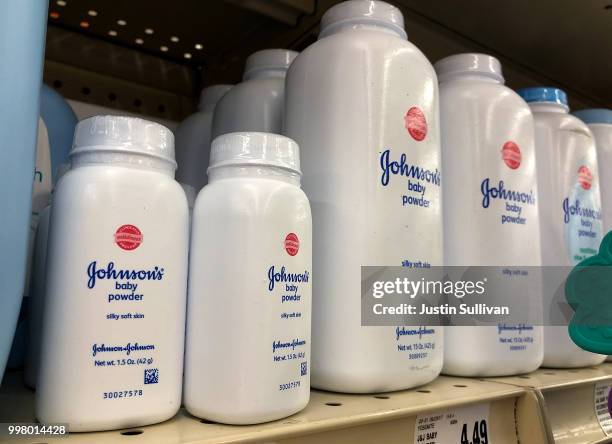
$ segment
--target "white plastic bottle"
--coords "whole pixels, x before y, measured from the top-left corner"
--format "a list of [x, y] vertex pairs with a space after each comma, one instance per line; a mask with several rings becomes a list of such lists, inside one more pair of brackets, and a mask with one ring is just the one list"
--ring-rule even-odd
[[[314, 226], [313, 361], [312, 385], [318, 388], [351, 393], [366, 393], [399, 390], [427, 383], [438, 375], [442, 364], [442, 328], [432, 327], [421, 337], [396, 334], [403, 326], [365, 327], [361, 326], [361, 266], [409, 266], [416, 263], [442, 265], [442, 221], [440, 197], [440, 159], [437, 79], [433, 68], [421, 52], [407, 40], [402, 15], [398, 8], [381, 1], [355, 0], [341, 3], [328, 10], [322, 19], [319, 39], [296, 58], [287, 76], [285, 133], [300, 144], [304, 176], [303, 185], [312, 205]], [[419, 343], [429, 351], [414, 356], [407, 350]], [[403, 170], [416, 172], [420, 168], [427, 180], [401, 174]], [[408, 191], [409, 184], [422, 187], [419, 192]]]
[[599, 169], [599, 183], [602, 203], [603, 225], [603, 235], [612, 230], [612, 167], [606, 167], [612, 164], [612, 110], [608, 109], [586, 109], [573, 112], [572, 114], [587, 124], [595, 139]]
[[[434, 65], [440, 81], [440, 105], [443, 169], [445, 266], [510, 266], [518, 268], [541, 265], [534, 143], [534, 123], [529, 107], [516, 93], [505, 86], [500, 63], [495, 57], [482, 54], [458, 54], [440, 60]], [[527, 325], [525, 329], [515, 330], [513, 324], [504, 329], [493, 326], [456, 326], [445, 328], [445, 348], [443, 373], [460, 376], [495, 376], [519, 374], [533, 371], [541, 365], [543, 353], [541, 325]], [[526, 294], [529, 283], [526, 279], [522, 284], [517, 282], [519, 293]], [[541, 312], [541, 300], [529, 301]], [[501, 279], [497, 274], [488, 279]], [[513, 195], [524, 198], [515, 201]]]
[[[602, 168], [599, 168], [599, 180], [601, 199], [602, 203], [603, 227], [602, 237], [612, 230], [612, 168], [606, 168], [607, 165], [612, 165], [612, 109], [588, 109], [576, 111], [571, 113], [587, 124], [592, 133], [595, 138], [598, 164]], [[612, 361], [612, 356], [608, 356], [607, 361]]]
[[178, 127], [175, 132], [176, 156], [177, 165], [176, 180], [183, 185], [189, 201], [191, 195], [195, 198], [196, 193], [207, 183], [206, 169], [208, 166], [210, 151], [212, 123], [213, 115], [217, 103], [233, 86], [225, 83], [204, 88], [201, 93], [197, 112], [186, 118]]
[[288, 416], [304, 408], [308, 403], [310, 391], [309, 375], [310, 343], [312, 221], [308, 199], [300, 188], [300, 167], [298, 146], [292, 139], [273, 134], [244, 132], [225, 135], [213, 140], [208, 184], [198, 195], [194, 212], [191, 247], [184, 397], [184, 405], [193, 415], [218, 422], [233, 424], [249, 424], [265, 422]]
[[47, 261], [47, 287], [43, 325], [42, 350], [36, 400], [36, 415], [41, 423], [67, 423], [71, 431], [93, 431], [139, 426], [163, 421], [173, 416], [180, 408], [185, 318], [188, 239], [188, 212], [185, 194], [174, 178], [175, 167], [173, 135], [166, 127], [142, 119], [116, 116], [97, 116], [81, 121], [77, 126], [71, 157], [72, 169], [58, 182], [53, 199]]
[[283, 49], [266, 49], [251, 54], [247, 59], [242, 82], [233, 87], [218, 103], [214, 113], [212, 132], [212, 139], [227, 133], [245, 131], [281, 133], [284, 104], [285, 76], [288, 68], [298, 53], [294, 51]]
[[[573, 266], [582, 260], [597, 253], [602, 238], [601, 209], [595, 140], [585, 123], [570, 114], [566, 94], [561, 89], [546, 87], [534, 87], [520, 90], [519, 94], [528, 102], [534, 116], [536, 132], [536, 155], [540, 202], [542, 257], [543, 266]], [[544, 357], [543, 366], [561, 368], [589, 366], [599, 364], [605, 360], [605, 356], [591, 353], [580, 348], [569, 337], [566, 326], [545, 326], [544, 331]], [[550, 291], [544, 293], [544, 306], [546, 310], [560, 310]], [[579, 215], [570, 209], [578, 203], [582, 209], [594, 209], [598, 219]], [[548, 271], [547, 279], [556, 280], [558, 274]], [[562, 285], [568, 273], [563, 272], [557, 285]], [[588, 232], [589, 236], [581, 235]]]

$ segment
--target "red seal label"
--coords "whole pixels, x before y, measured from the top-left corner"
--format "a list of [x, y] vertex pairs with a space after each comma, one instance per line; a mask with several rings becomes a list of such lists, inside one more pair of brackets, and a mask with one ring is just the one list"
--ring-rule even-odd
[[580, 185], [584, 190], [588, 190], [590, 189], [592, 185], [593, 177], [591, 172], [587, 166], [583, 165], [578, 170], [578, 181]]
[[413, 139], [417, 141], [421, 141], [425, 139], [428, 130], [425, 116], [421, 109], [417, 107], [411, 107], [407, 112], [404, 118], [405, 123], [405, 127], [408, 132]]
[[522, 158], [521, 152], [518, 146], [515, 142], [509, 141], [503, 145], [502, 152], [502, 158], [506, 165], [513, 170], [516, 169], [520, 166]]
[[299, 239], [296, 234], [292, 233], [290, 233], [285, 237], [284, 244], [285, 249], [290, 256], [294, 256], [298, 253], [300, 244]]
[[127, 224], [119, 227], [116, 231], [114, 237], [115, 243], [121, 248], [125, 250], [133, 250], [139, 247], [143, 240], [143, 236], [140, 230], [134, 225]]

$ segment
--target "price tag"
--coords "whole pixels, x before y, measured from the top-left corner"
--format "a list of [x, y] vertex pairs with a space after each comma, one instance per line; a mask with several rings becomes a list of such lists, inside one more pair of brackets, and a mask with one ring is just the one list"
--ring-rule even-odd
[[489, 417], [490, 403], [483, 403], [463, 407], [460, 407], [450, 410], [436, 412], [417, 416], [415, 425], [414, 444], [493, 444], [490, 438]]
[[611, 415], [612, 409], [612, 404], [610, 394], [612, 387], [612, 382], [603, 382], [595, 385], [594, 392], [594, 408], [599, 423], [604, 433], [608, 436], [612, 435], [612, 419]]

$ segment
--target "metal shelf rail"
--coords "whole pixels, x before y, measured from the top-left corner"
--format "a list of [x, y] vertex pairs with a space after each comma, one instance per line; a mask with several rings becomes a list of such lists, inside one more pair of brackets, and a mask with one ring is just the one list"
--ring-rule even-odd
[[[445, 444], [450, 441], [464, 444], [473, 442], [475, 434], [482, 437], [486, 434], [489, 442], [498, 444], [514, 443], [539, 444], [547, 441], [545, 426], [536, 396], [529, 390], [518, 385], [485, 380], [442, 377], [425, 386], [401, 392], [370, 395], [350, 395], [313, 391], [310, 402], [305, 410], [288, 418], [265, 424], [249, 426], [230, 426], [207, 423], [191, 416], [182, 409], [175, 418], [160, 424], [133, 429], [94, 433], [72, 434], [65, 438], [38, 437], [17, 441], [29, 444], [40, 443], [143, 443], [189, 443], [193, 444], [267, 442], [299, 444], [312, 443], [386, 443]], [[33, 392], [23, 387], [20, 373], [7, 373], [0, 395], [0, 417], [3, 422], [33, 422]]]
[[492, 378], [487, 380], [512, 385], [530, 390], [537, 397], [550, 441], [563, 444], [612, 442], [612, 421], [609, 402], [612, 385], [612, 364], [605, 363], [598, 366], [579, 369], [563, 370], [559, 369], [541, 369], [528, 375], [503, 378]]

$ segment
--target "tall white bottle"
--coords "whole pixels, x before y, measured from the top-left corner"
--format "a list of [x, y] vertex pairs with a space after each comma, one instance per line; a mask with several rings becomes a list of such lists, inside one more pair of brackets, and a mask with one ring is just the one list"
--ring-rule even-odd
[[263, 133], [234, 133], [221, 136], [213, 141], [208, 185], [198, 195], [194, 212], [190, 258], [189, 291], [184, 398], [185, 407], [193, 415], [224, 423], [247, 424], [265, 422], [288, 416], [304, 408], [309, 400], [312, 223], [308, 199], [300, 187], [300, 166], [298, 145], [287, 137]]
[[47, 262], [47, 286], [43, 324], [42, 351], [36, 399], [36, 417], [43, 423], [67, 423], [71, 431], [93, 431], [139, 426], [163, 421], [173, 416], [180, 408], [185, 318], [188, 236], [188, 210], [184, 192], [173, 178], [175, 169], [173, 136], [170, 130], [158, 124], [140, 119], [114, 116], [95, 116], [77, 124], [71, 157], [72, 168], [58, 183], [53, 198]]
[[190, 198], [194, 199], [198, 192], [207, 182], [206, 170], [209, 161], [211, 141], [212, 121], [215, 108], [218, 101], [231, 89], [233, 85], [223, 84], [205, 87], [201, 93], [197, 112], [186, 118], [178, 127], [175, 132], [176, 156], [177, 165], [176, 180], [183, 185], [189, 202], [194, 202]]
[[[519, 93], [529, 104], [534, 116], [536, 131], [536, 154], [540, 203], [542, 262], [544, 266], [573, 266], [582, 260], [597, 253], [602, 237], [600, 193], [595, 139], [585, 123], [570, 114], [566, 94], [561, 89], [546, 87], [520, 89]], [[544, 330], [544, 357], [543, 366], [561, 368], [581, 367], [599, 364], [605, 360], [605, 356], [586, 351], [577, 346], [570, 338], [566, 326], [546, 326]], [[546, 310], [560, 310], [557, 302], [549, 290], [544, 295], [544, 306]], [[549, 271], [546, 278], [562, 285], [567, 276], [565, 272], [558, 276]], [[593, 209], [595, 213], [572, 210], [572, 208]]]
[[[517, 94], [505, 86], [500, 62], [492, 56], [481, 54], [459, 54], [439, 60], [435, 65], [440, 81], [440, 103], [443, 169], [445, 264], [449, 266], [539, 266], [541, 262], [534, 143], [534, 123], [529, 107]], [[465, 327], [446, 327], [445, 335], [444, 373], [461, 376], [497, 376], [524, 373], [537, 369], [543, 360], [542, 326], [527, 325], [525, 329], [515, 330], [511, 324], [507, 330], [493, 326]], [[539, 299], [531, 302], [541, 312], [541, 303]], [[526, 198], [514, 201], [513, 195]]]
[[218, 103], [214, 114], [212, 130], [212, 139], [227, 133], [243, 131], [281, 133], [284, 103], [285, 79], [287, 70], [298, 53], [294, 51], [283, 49], [266, 49], [251, 54], [247, 59], [242, 82], [233, 87]]
[[[402, 15], [398, 8], [382, 1], [352, 0], [333, 6], [322, 18], [319, 39], [296, 58], [287, 76], [285, 133], [300, 144], [304, 176], [303, 185], [312, 205], [314, 222], [313, 355], [312, 385], [318, 388], [351, 393], [383, 392], [404, 389], [429, 382], [438, 375], [442, 364], [442, 328], [432, 327], [421, 337], [397, 334], [398, 327], [361, 327], [361, 265], [409, 266], [413, 263], [442, 265], [442, 221], [440, 197], [440, 159], [437, 79], [433, 68], [421, 52], [407, 40]], [[409, 352], [418, 344], [429, 351], [418, 354]], [[420, 192], [409, 192], [408, 183], [422, 187]], [[420, 168], [426, 180], [409, 175]]]

